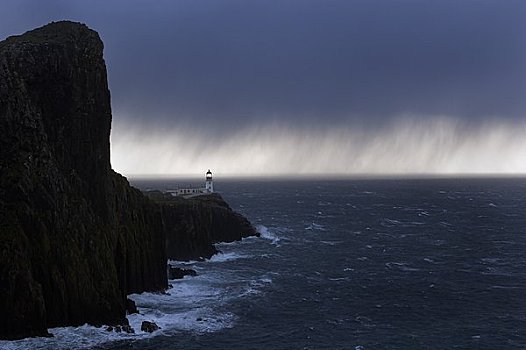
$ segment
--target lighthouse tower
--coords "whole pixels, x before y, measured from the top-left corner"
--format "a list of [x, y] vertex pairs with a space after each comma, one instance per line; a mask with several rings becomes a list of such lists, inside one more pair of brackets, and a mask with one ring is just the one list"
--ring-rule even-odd
[[212, 193], [214, 192], [213, 187], [212, 173], [209, 168], [206, 174], [205, 187], [205, 188], [208, 193]]

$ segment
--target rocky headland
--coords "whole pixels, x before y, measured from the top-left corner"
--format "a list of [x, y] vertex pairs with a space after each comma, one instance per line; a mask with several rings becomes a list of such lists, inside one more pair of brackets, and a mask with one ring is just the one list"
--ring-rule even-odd
[[64, 21], [56, 22], [0, 42], [0, 339], [14, 339], [31, 336], [46, 336], [48, 327], [88, 324], [126, 325], [126, 294], [167, 289], [167, 258], [184, 260], [209, 257], [216, 252], [214, 242], [236, 240], [257, 233], [246, 219], [232, 211], [218, 194], [185, 200], [160, 193], [145, 195], [131, 186], [125, 178], [112, 170], [110, 163], [111, 106], [102, 43], [97, 33], [82, 24]]
[[258, 236], [259, 234], [248, 220], [238, 213], [234, 212], [218, 193], [187, 198], [175, 197], [168, 193], [162, 193], [158, 191], [144, 192], [151, 200], [161, 204], [160, 208], [166, 229], [166, 248], [167, 258], [173, 260], [196, 260], [208, 258], [217, 253], [214, 243], [236, 241], [248, 236]]

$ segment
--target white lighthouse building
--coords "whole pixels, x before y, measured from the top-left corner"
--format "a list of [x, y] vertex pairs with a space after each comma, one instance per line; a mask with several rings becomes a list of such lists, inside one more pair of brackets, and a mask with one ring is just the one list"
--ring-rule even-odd
[[212, 173], [210, 169], [206, 172], [205, 179], [205, 187], [185, 188], [180, 188], [173, 190], [166, 191], [170, 193], [174, 196], [182, 196], [186, 198], [201, 195], [209, 194], [214, 192], [213, 186]]
[[214, 192], [213, 187], [212, 173], [209, 168], [208, 170], [205, 178], [205, 189], [208, 193], [212, 193]]

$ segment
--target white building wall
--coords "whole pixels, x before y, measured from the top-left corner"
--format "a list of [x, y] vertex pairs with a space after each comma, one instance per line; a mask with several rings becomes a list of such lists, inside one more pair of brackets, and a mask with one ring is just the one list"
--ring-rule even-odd
[[205, 184], [205, 188], [207, 192], [213, 193], [214, 192], [213, 188], [213, 184], [212, 180], [207, 180]]

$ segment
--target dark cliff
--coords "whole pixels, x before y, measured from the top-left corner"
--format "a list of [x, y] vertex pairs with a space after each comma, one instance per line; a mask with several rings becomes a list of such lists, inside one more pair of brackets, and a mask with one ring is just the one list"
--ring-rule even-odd
[[218, 193], [188, 198], [174, 197], [169, 194], [165, 194], [155, 191], [146, 193], [151, 199], [160, 204], [166, 232], [166, 251], [168, 259], [177, 260], [195, 260], [201, 258], [209, 258], [217, 252], [214, 243], [223, 242], [230, 242], [240, 240], [245, 237], [259, 235], [255, 229], [245, 217], [233, 211]]
[[214, 242], [237, 240], [257, 233], [245, 218], [231, 210], [221, 197], [216, 194], [188, 199], [177, 198], [158, 192], [147, 194], [152, 200], [130, 185], [126, 179], [111, 169], [109, 139], [111, 124], [110, 94], [108, 90], [102, 43], [97, 33], [81, 24], [69, 22], [57, 22], [0, 42], [0, 339], [13, 339], [30, 336], [47, 335], [47, 327], [70, 325], [125, 323], [126, 294], [164, 290], [167, 286], [166, 259], [189, 260], [212, 256], [216, 251]]
[[167, 285], [164, 227], [159, 207], [129, 185], [126, 179], [111, 170], [109, 138], [111, 123], [110, 95], [108, 90], [102, 43], [97, 33], [80, 24], [68, 22], [57, 22], [0, 42], [0, 338], [10, 339], [34, 335], [46, 335], [48, 326], [113, 323], [125, 321], [125, 296], [129, 293], [164, 289]]

